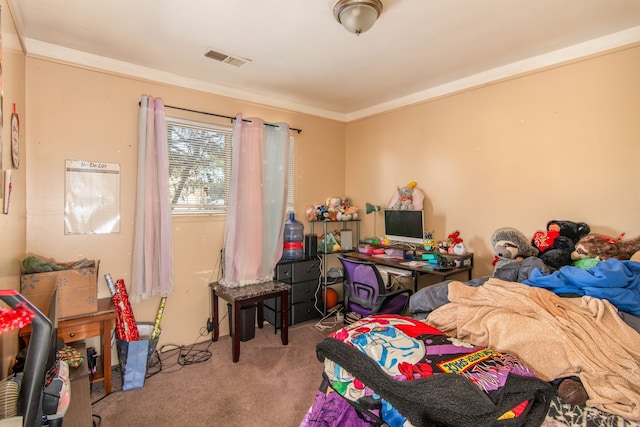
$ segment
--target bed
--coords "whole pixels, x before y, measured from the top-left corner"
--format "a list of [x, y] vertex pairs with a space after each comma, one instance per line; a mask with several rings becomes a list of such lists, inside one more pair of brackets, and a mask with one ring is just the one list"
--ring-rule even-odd
[[[630, 320], [637, 320], [634, 303], [640, 281], [640, 263], [613, 260], [587, 272], [561, 269], [554, 273], [536, 276], [532, 271], [523, 282], [507, 281], [494, 276], [475, 283], [447, 282], [427, 291], [441, 296], [426, 298], [432, 306], [424, 308], [425, 319], [390, 315], [368, 317], [335, 332], [317, 346], [318, 359], [324, 364], [322, 380], [314, 401], [301, 424], [305, 427], [382, 425], [397, 426], [585, 426], [638, 426], [640, 422], [640, 335]], [[585, 398], [572, 405], [574, 396], [561, 388], [563, 384], [580, 385]], [[607, 291], [608, 299], [592, 296]], [[446, 302], [438, 305], [442, 294], [446, 295]], [[417, 316], [421, 311], [412, 305]]]

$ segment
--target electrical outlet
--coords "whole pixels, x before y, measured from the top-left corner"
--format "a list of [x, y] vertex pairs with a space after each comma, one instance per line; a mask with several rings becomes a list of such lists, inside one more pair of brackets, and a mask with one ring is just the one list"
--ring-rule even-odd
[[213, 323], [212, 319], [207, 319], [207, 324], [206, 326], [207, 330], [209, 333], [213, 331]]

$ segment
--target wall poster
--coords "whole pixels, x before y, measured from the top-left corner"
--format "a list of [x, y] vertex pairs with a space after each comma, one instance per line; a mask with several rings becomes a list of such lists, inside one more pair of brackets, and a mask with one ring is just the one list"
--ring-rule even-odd
[[66, 160], [65, 171], [65, 234], [95, 234], [118, 233], [120, 229], [120, 164], [73, 160]]

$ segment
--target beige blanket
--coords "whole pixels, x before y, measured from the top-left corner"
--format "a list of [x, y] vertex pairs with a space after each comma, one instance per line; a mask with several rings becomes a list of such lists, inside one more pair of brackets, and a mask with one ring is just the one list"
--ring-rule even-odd
[[449, 287], [449, 303], [432, 312], [425, 322], [444, 332], [471, 343], [515, 355], [546, 381], [574, 375], [580, 378], [589, 396], [587, 404], [633, 421], [640, 421], [640, 335], [620, 318], [615, 307], [607, 301], [586, 296], [579, 298], [562, 298], [547, 290], [512, 282], [491, 278], [481, 287], [471, 287], [459, 282], [450, 282]]

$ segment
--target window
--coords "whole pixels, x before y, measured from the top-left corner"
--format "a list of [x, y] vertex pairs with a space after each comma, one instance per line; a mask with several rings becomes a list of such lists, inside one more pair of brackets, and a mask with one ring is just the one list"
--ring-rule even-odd
[[[172, 213], [181, 214], [226, 213], [232, 164], [232, 127], [167, 117], [167, 128], [169, 167], [169, 188]], [[292, 136], [288, 176], [287, 210], [293, 210], [294, 170], [294, 153], [293, 138]]]

